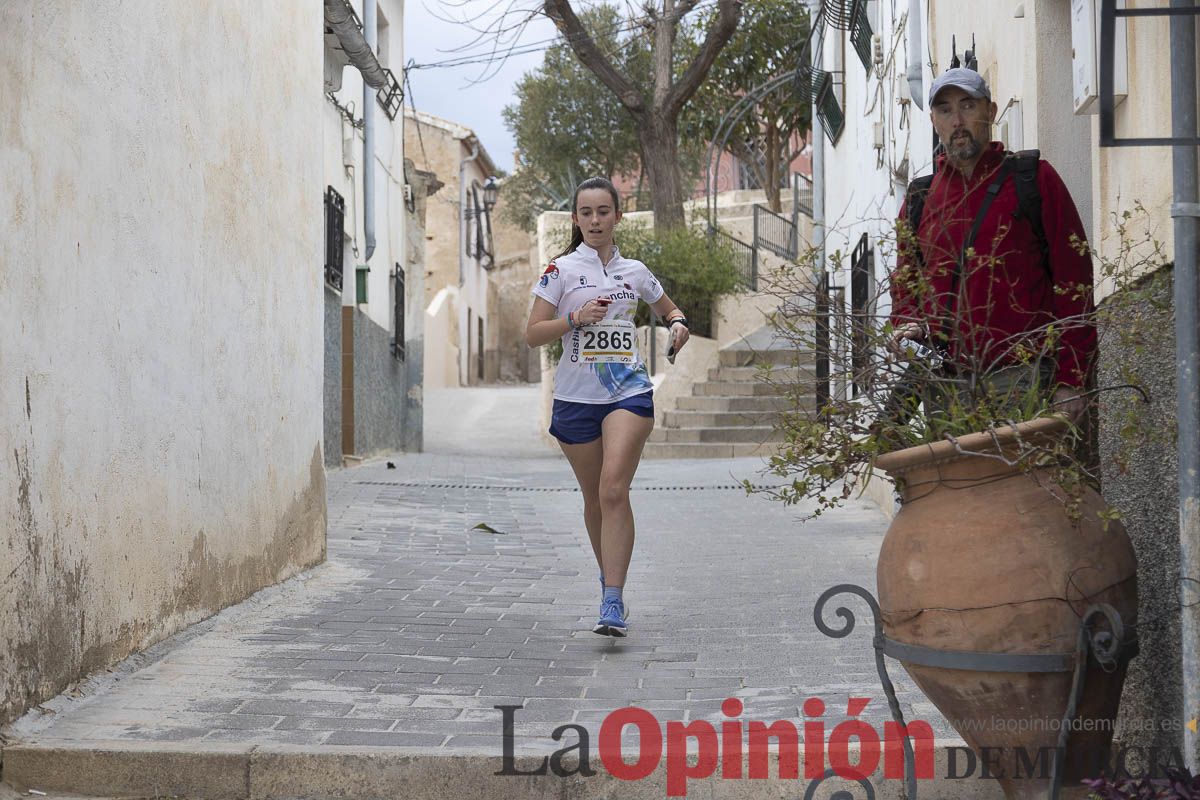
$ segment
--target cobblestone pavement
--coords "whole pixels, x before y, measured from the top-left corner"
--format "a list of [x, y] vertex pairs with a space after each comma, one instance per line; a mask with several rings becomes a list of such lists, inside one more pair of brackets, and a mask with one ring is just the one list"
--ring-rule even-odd
[[[580, 496], [564, 459], [510, 428], [505, 435], [525, 441], [521, 456], [454, 452], [393, 456], [394, 470], [382, 460], [329, 474], [329, 562], [189, 629], [53, 700], [19, 721], [12, 732], [26, 743], [111, 741], [340, 747], [403, 747], [427, 753], [500, 753], [501, 704], [524, 706], [516, 715], [517, 748], [554, 749], [549, 733], [560, 724], [577, 723], [596, 733], [605, 714], [628, 704], [644, 706], [662, 720], [724, 719], [719, 704], [730, 696], [745, 702], [744, 720], [798, 719], [803, 700], [817, 695], [827, 703], [826, 725], [837, 724], [851, 695], [874, 698], [862, 717], [878, 724], [889, 716], [874, 670], [869, 615], [853, 600], [861, 626], [845, 639], [828, 639], [813, 626], [812, 607], [820, 592], [837, 583], [855, 583], [874, 589], [874, 561], [887, 523], [866, 500], [801, 525], [799, 509], [744, 492], [737, 483], [762, 468], [759, 459], [643, 462], [632, 491], [639, 536], [627, 592], [632, 611], [630, 637], [618, 641], [589, 633], [598, 609], [597, 572], [582, 529]], [[905, 714], [929, 720], [942, 737], [947, 728], [897, 666], [893, 672]], [[529, 403], [529, 389], [506, 397], [505, 403]], [[433, 421], [426, 447], [438, 449], [437, 418]], [[452, 438], [468, 442], [471, 433], [459, 430]]]

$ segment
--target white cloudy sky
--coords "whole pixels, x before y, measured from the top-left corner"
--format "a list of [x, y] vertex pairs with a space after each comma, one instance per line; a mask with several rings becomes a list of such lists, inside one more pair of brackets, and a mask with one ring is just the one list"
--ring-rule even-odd
[[[514, 102], [514, 87], [522, 75], [540, 65], [543, 53], [537, 51], [511, 57], [499, 71], [483, 64], [410, 70], [409, 75], [412, 97], [417, 109], [464, 125], [474, 130], [497, 165], [506, 170], [512, 170], [513, 140], [501, 117], [502, 108]], [[404, 38], [404, 60], [424, 64], [442, 62], [472, 54], [486, 55], [491, 45], [486, 42], [476, 43], [461, 53], [454, 49], [470, 44], [478, 35], [463, 24], [445, 21], [438, 17], [460, 19], [465, 15], [482, 12], [493, 5], [487, 0], [470, 0], [454, 3], [437, 0], [409, 0], [405, 3]], [[527, 49], [542, 47], [555, 36], [554, 25], [539, 15], [518, 40]], [[514, 4], [524, 8], [541, 6], [536, 0], [515, 0]], [[491, 76], [482, 82], [472, 83], [486, 74]]]

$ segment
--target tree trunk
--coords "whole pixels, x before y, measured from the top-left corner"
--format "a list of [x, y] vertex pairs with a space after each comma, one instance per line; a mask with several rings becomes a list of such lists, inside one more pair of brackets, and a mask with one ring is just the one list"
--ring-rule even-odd
[[778, 139], [778, 132], [774, 125], [768, 125], [765, 138], [765, 172], [766, 180], [763, 185], [769, 209], [778, 214], [782, 210], [780, 194], [780, 145]]
[[640, 122], [638, 129], [642, 155], [642, 162], [650, 183], [654, 213], [654, 230], [659, 233], [683, 226], [685, 222], [683, 208], [684, 195], [678, 163], [678, 142], [676, 121], [652, 110]]

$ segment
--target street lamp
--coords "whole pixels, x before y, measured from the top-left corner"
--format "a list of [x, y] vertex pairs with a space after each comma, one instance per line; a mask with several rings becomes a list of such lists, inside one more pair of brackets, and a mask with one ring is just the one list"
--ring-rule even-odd
[[[470, 189], [463, 212], [464, 219], [469, 227], [465, 235], [465, 244], [466, 254], [478, 260], [485, 270], [490, 270], [493, 265], [491, 220], [490, 215], [497, 202], [500, 187], [499, 180], [494, 176], [490, 176], [482, 184], [476, 179], [472, 179]], [[473, 219], [475, 223], [472, 230], [470, 223]]]
[[486, 212], [490, 212], [496, 204], [500, 187], [499, 182], [495, 176], [491, 176], [483, 183], [483, 204]]

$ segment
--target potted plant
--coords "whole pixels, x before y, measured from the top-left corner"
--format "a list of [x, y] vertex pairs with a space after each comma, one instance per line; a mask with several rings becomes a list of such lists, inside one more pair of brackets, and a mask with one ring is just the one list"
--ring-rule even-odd
[[[1085, 426], [1054, 413], [1046, 371], [1071, 325], [1103, 326], [1127, 316], [1118, 308], [1052, 321], [993, 347], [937, 349], [932, 335], [922, 346], [896, 344], [893, 324], [880, 309], [893, 286], [880, 284], [866, 305], [850, 311], [826, 274], [815, 277], [816, 252], [811, 252], [774, 287], [781, 301], [772, 326], [795, 350], [816, 353], [817, 403], [805, 403], [813, 383], [797, 381], [780, 388], [797, 399], [779, 423], [786, 441], [767, 469], [788, 483], [749, 488], [804, 507], [813, 517], [851, 497], [880, 471], [894, 479], [900, 505], [881, 548], [876, 576], [885, 653], [899, 658], [912, 678], [974, 750], [1010, 759], [1001, 782], [1008, 798], [1045, 797], [1051, 783], [1064, 785], [1063, 797], [1085, 797], [1080, 778], [1100, 772], [1097, 755], [1108, 753], [1127, 660], [1133, 655], [1137, 607], [1136, 559], [1118, 514], [1096, 492]], [[1124, 234], [1117, 257], [1099, 263], [1102, 278], [1130, 281], [1162, 253]], [[978, 332], [963, 319], [948, 312], [928, 324], [970, 343]], [[1035, 759], [1050, 753], [1049, 774], [1022, 774], [1016, 758]], [[902, 288], [910, 294], [929, 290], [917, 282]], [[876, 241], [876, 250], [894, 249], [894, 241]], [[832, 274], [840, 274], [840, 255], [834, 254]], [[1085, 287], [1059, 287], [1056, 291], [1083, 291]]]

